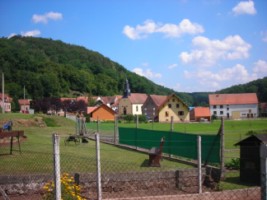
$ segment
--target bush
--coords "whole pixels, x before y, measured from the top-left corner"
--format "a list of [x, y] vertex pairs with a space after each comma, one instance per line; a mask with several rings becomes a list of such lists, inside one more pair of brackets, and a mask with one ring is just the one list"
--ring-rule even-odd
[[134, 120], [134, 116], [130, 114], [124, 116], [124, 120], [128, 122], [129, 123], [133, 121]]
[[240, 169], [240, 158], [234, 158], [232, 159], [231, 160], [231, 161], [225, 164], [225, 167], [229, 169], [236, 170]]

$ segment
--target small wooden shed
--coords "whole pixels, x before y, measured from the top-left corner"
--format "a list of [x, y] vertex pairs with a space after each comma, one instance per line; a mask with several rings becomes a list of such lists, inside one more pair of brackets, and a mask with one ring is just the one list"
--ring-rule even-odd
[[235, 144], [240, 146], [240, 180], [247, 183], [260, 185], [261, 179], [261, 172], [260, 165], [261, 167], [260, 151], [260, 147], [262, 143], [267, 145], [267, 134], [255, 134], [257, 135], [252, 135], [245, 139]]

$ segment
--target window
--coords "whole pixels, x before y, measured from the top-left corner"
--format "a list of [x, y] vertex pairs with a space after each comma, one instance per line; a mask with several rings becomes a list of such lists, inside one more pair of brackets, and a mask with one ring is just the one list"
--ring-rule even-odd
[[227, 110], [229, 110], [229, 107], [227, 107]]
[[173, 97], [172, 101], [175, 102], [175, 99]]
[[223, 105], [220, 105], [221, 110], [223, 107]]
[[217, 111], [213, 111], [213, 114], [216, 115], [217, 115]]
[[178, 104], [176, 104], [176, 108], [179, 108], [181, 106]]
[[220, 115], [223, 115], [223, 111], [220, 111]]
[[168, 111], [165, 112], [165, 117], [168, 117], [169, 115]]
[[136, 110], [138, 113], [138, 106], [136, 106]]
[[178, 114], [179, 116], [183, 116], [184, 115], [184, 111], [179, 111]]
[[216, 105], [213, 105], [213, 108], [216, 109]]
[[170, 104], [168, 104], [168, 107], [171, 108], [173, 106]]

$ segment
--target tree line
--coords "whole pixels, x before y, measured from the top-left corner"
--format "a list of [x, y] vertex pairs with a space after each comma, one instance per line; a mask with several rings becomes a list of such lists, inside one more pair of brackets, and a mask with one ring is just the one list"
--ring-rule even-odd
[[[208, 105], [208, 92], [196, 93], [182, 93], [156, 84], [146, 78], [129, 71], [118, 63], [113, 61], [97, 52], [87, 49], [83, 47], [64, 43], [62, 41], [43, 38], [39, 38], [15, 36], [11, 38], [0, 38], [0, 69], [5, 75], [5, 92], [9, 94], [13, 99], [15, 103], [15, 108], [18, 109], [17, 100], [24, 97], [24, 87], [26, 98], [35, 100], [39, 100], [47, 98], [72, 97], [82, 96], [110, 96], [123, 94], [125, 79], [127, 78], [131, 87], [131, 92], [136, 93], [167, 95], [174, 93], [190, 106], [203, 106]], [[247, 91], [256, 92], [260, 100], [267, 102], [267, 82], [266, 78], [248, 84], [244, 87], [241, 85], [232, 87], [218, 92], [225, 92], [236, 93], [242, 91]]]

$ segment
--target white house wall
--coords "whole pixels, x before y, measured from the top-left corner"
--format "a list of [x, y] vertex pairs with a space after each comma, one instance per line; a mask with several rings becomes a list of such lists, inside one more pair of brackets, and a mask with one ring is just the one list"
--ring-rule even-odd
[[[210, 109], [211, 115], [215, 115], [219, 117], [227, 117], [231, 118], [233, 117], [233, 113], [240, 113], [239, 117], [242, 118], [247, 118], [247, 114], [253, 114], [253, 117], [257, 117], [258, 115], [258, 104], [246, 104], [244, 105], [216, 105], [216, 107], [215, 109], [213, 105], [209, 107], [211, 108]], [[216, 111], [216, 115], [215, 113]]]
[[132, 104], [132, 114], [135, 115], [142, 115], [142, 108], [143, 104]]

